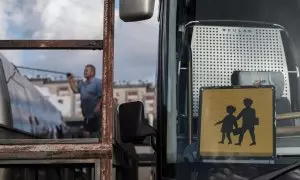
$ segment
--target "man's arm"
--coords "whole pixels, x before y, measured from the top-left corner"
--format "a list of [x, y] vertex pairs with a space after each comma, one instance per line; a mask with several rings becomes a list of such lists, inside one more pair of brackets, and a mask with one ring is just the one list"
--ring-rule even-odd
[[97, 83], [96, 90], [97, 94], [99, 98], [99, 100], [94, 110], [95, 113], [98, 114], [101, 112], [102, 106], [102, 81], [99, 80]]
[[73, 76], [71, 73], [68, 73], [67, 76], [69, 84], [73, 92], [74, 93], [78, 93], [78, 87], [74, 81]]
[[94, 112], [97, 114], [101, 113], [102, 105], [102, 98], [101, 96], [95, 108]]

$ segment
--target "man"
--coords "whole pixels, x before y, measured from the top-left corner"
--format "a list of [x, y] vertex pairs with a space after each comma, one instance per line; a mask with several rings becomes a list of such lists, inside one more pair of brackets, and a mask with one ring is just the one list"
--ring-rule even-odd
[[[70, 73], [67, 74], [68, 80], [69, 83], [71, 88], [74, 93], [80, 93], [81, 105], [82, 113], [84, 117], [84, 127], [85, 131], [89, 132], [89, 136], [96, 137], [98, 137], [101, 123], [100, 120], [101, 116], [102, 90], [102, 81], [99, 79], [95, 77], [96, 72], [96, 68], [93, 65], [89, 64], [85, 66], [84, 75], [86, 81], [81, 83], [77, 84], [74, 82], [73, 75]], [[84, 136], [88, 136], [87, 134]]]

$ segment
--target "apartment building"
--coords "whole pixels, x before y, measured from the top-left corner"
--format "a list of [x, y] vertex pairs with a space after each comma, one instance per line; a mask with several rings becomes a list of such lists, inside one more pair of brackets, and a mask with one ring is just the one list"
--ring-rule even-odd
[[144, 103], [145, 113], [146, 117], [155, 117], [156, 113], [156, 105], [155, 107], [156, 101], [155, 90], [153, 86], [150, 84], [144, 83], [146, 84], [136, 84], [116, 85], [114, 87], [114, 98], [116, 98], [119, 104], [127, 102], [138, 101], [140, 101]]
[[[37, 87], [49, 101], [53, 103], [55, 107], [57, 107], [62, 113], [64, 117], [70, 117], [82, 118], [81, 110], [80, 105], [80, 94], [74, 94], [71, 90], [70, 86], [66, 80], [53, 80], [45, 78], [31, 78], [30, 81], [37, 86]], [[114, 85], [113, 93], [114, 97], [117, 101], [118, 104], [134, 101], [142, 101], [144, 104], [145, 112], [145, 116], [151, 119], [155, 118], [156, 110], [156, 105], [155, 107], [156, 100], [154, 88], [151, 84], [147, 83], [142, 83], [140, 84], [120, 84]]]

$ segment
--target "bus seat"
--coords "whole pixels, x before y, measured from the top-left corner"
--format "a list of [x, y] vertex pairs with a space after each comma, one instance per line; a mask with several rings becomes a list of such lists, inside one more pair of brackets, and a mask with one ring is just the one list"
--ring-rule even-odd
[[[266, 25], [258, 23], [248, 23], [238, 22], [234, 23], [226, 22], [201, 22], [193, 24], [188, 29], [191, 34], [191, 44], [190, 48], [191, 54], [191, 67], [192, 99], [192, 113], [193, 117], [198, 117], [199, 111], [199, 91], [201, 87], [226, 86], [231, 86], [231, 76], [234, 71], [262, 71], [281, 72], [285, 81], [282, 81], [282, 76], [277, 74], [272, 74], [272, 78], [278, 83], [282, 85], [276, 85], [279, 90], [283, 95], [277, 99], [277, 112], [289, 112], [291, 107], [282, 104], [290, 103], [290, 83], [288, 69], [289, 58], [286, 57], [282, 33], [286, 31], [280, 26], [270, 24]], [[278, 122], [279, 126], [286, 123], [290, 124], [292, 121]]]
[[[284, 84], [285, 86], [284, 75], [280, 72], [268, 72], [248, 71], [234, 71], [231, 78], [232, 84], [232, 85], [249, 86], [256, 85], [254, 84], [261, 85], [273, 85], [275, 88], [275, 109], [277, 114], [287, 113], [292, 111], [291, 108], [291, 104], [288, 98], [289, 97], [284, 97]], [[294, 120], [282, 120], [276, 122], [276, 126], [294, 126]]]

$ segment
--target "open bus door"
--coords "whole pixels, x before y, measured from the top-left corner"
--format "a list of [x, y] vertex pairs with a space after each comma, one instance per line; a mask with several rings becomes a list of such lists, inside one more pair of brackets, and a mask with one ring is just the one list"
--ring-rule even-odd
[[[32, 165], [39, 166], [45, 165], [49, 166], [60, 165], [73, 165], [88, 164], [93, 166], [95, 170], [94, 179], [108, 180], [112, 179], [112, 150], [113, 112], [113, 77], [114, 43], [114, 0], [104, 0], [104, 40], [0, 40], [0, 49], [11, 50], [18, 49], [24, 50], [37, 49], [44, 50], [48, 49], [57, 50], [61, 50], [65, 49], [70, 50], [80, 49], [87, 50], [103, 50], [103, 95], [102, 124], [101, 139], [25, 139], [6, 139], [0, 141], [0, 163], [2, 167], [9, 167], [21, 165], [24, 166]], [[38, 179], [36, 175], [34, 179]], [[64, 179], [69, 179], [71, 178], [61, 178]]]

